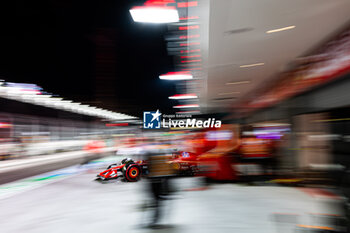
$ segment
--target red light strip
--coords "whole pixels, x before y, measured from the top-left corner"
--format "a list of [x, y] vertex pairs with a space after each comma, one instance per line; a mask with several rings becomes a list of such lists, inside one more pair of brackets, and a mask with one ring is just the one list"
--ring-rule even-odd
[[195, 62], [199, 62], [203, 61], [200, 59], [196, 59], [198, 60], [191, 60], [181, 61], [181, 63], [189, 63]]
[[192, 50], [181, 50], [181, 53], [192, 53], [199, 52], [202, 50], [198, 49], [194, 49]]
[[188, 30], [199, 29], [199, 25], [194, 25], [192, 26], [183, 26], [179, 27], [179, 30]]
[[198, 38], [201, 36], [198, 34], [195, 35], [183, 36], [178, 37], [180, 38], [178, 39], [187, 39], [194, 38]]
[[200, 45], [200, 42], [192, 42], [190, 43], [181, 43], [180, 46], [187, 46], [196, 45]]
[[196, 1], [192, 1], [190, 2], [180, 2], [177, 4], [178, 8], [180, 8], [193, 7], [198, 6], [198, 2]]
[[196, 108], [200, 106], [197, 104], [188, 104], [186, 105], [178, 105], [172, 107], [174, 108]]
[[4, 122], [0, 122], [0, 128], [11, 128], [12, 126], [12, 124]]
[[199, 97], [195, 94], [178, 94], [168, 97], [171, 99], [180, 99], [193, 98], [197, 98]]
[[188, 72], [182, 72], [176, 71], [178, 72], [169, 72], [164, 75], [187, 75], [192, 73]]
[[168, 4], [175, 3], [175, 0], [148, 0], [142, 5], [147, 6], [166, 6]]

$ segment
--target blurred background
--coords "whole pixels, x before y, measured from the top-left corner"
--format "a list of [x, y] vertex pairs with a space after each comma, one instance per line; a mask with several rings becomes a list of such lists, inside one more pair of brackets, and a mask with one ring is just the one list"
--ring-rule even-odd
[[[350, 232], [350, 122], [350, 1], [346, 0], [130, 0], [71, 1], [57, 0], [32, 2], [16, 0], [1, 5], [0, 58], [0, 228], [4, 233], [25, 232], [226, 232]], [[169, 119], [182, 120], [221, 121], [220, 127], [183, 127], [169, 125]], [[159, 129], [146, 129], [146, 113], [152, 114], [152, 120], [160, 120]]]

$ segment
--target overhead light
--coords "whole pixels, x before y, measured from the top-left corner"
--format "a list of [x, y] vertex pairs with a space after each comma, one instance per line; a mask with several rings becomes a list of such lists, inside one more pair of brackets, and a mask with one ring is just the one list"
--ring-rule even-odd
[[161, 75], [159, 77], [160, 79], [167, 80], [188, 80], [193, 79], [193, 77], [190, 73], [186, 72], [168, 72], [167, 74]]
[[234, 94], [238, 94], [241, 92], [228, 92], [226, 93], [220, 93], [217, 95], [229, 95]]
[[245, 68], [249, 67], [260, 66], [264, 65], [264, 63], [255, 63], [255, 64], [241, 65], [240, 68]]
[[25, 95], [21, 95], [22, 99], [27, 100], [35, 101], [36, 100], [41, 99], [45, 100], [43, 99], [48, 99], [52, 97], [52, 95], [37, 95], [23, 94]]
[[271, 33], [283, 31], [293, 29], [297, 26], [292, 25], [294, 26], [282, 27], [284, 28], [275, 29], [267, 31], [265, 32], [267, 33]]
[[248, 84], [251, 82], [249, 81], [238, 81], [236, 82], [229, 82], [225, 84], [228, 85], [235, 85], [244, 84]]
[[28, 89], [19, 88], [16, 86], [0, 86], [0, 97], [12, 99], [23, 102], [42, 106], [52, 108], [73, 112], [75, 113], [104, 118], [111, 120], [120, 119], [133, 119], [137, 118], [128, 115], [116, 113], [99, 108], [86, 105], [82, 105], [81, 103], [77, 103], [70, 100], [64, 100], [60, 97], [54, 97], [51, 95], [42, 94], [42, 92], [28, 91]]
[[55, 99], [59, 100], [61, 100], [64, 98], [52, 97], [52, 95], [36, 95], [31, 97], [33, 98], [31, 99], [36, 100], [57, 100]]
[[170, 23], [177, 22], [179, 21], [179, 17], [177, 9], [175, 7], [157, 6], [137, 6], [129, 10], [130, 13], [132, 17], [135, 22], [156, 23]]
[[197, 104], [188, 104], [186, 105], [181, 105], [173, 106], [173, 108], [199, 108], [199, 105]]
[[170, 96], [169, 99], [194, 99], [199, 97], [195, 94], [175, 94], [177, 95]]

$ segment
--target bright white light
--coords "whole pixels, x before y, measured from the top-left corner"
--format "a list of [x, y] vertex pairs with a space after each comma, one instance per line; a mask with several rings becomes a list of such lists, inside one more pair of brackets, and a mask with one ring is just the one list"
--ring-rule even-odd
[[[21, 94], [21, 96], [20, 96], [22, 100], [27, 101], [34, 101], [35, 99], [44, 98], [49, 98], [52, 96], [50, 95], [39, 95], [27, 93], [23, 93], [25, 94]], [[39, 97], [42, 96], [44, 97]]]
[[249, 67], [260, 66], [264, 65], [264, 63], [255, 63], [255, 64], [241, 65], [240, 68], [245, 68]]
[[295, 28], [294, 24], [293, 26], [291, 26], [280, 28], [267, 31], [266, 33], [271, 33], [283, 31], [293, 29]]
[[169, 99], [177, 99], [175, 100], [182, 99], [195, 99], [199, 97], [195, 94], [177, 94], [179, 95], [174, 95], [169, 97]]
[[181, 105], [173, 106], [173, 108], [197, 108], [200, 106], [197, 104], [188, 104], [186, 105]]
[[52, 104], [62, 101], [63, 98], [57, 97], [50, 97], [42, 98], [44, 97], [38, 98], [36, 97], [34, 100], [34, 101], [39, 102], [41, 102], [47, 104]]
[[163, 80], [188, 80], [193, 79], [193, 76], [190, 74], [167, 74], [163, 75], [160, 75], [159, 78]]
[[135, 22], [156, 23], [170, 23], [177, 22], [179, 21], [179, 17], [178, 12], [176, 8], [170, 7], [154, 7], [143, 6], [139, 7], [135, 7], [129, 10], [132, 17]]
[[[38, 99], [41, 98], [52, 98], [50, 97], [54, 98], [58, 98], [56, 97], [52, 97], [52, 95], [36, 95], [33, 97]], [[60, 99], [62, 99], [61, 97]]]

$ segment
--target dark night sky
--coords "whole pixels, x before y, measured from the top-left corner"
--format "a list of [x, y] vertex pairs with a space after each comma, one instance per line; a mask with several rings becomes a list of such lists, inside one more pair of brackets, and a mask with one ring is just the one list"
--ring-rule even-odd
[[[113, 49], [115, 54], [113, 61], [115, 65], [112, 80], [104, 85], [115, 92], [115, 97], [108, 97], [115, 105], [112, 110], [141, 116], [143, 110], [154, 110], [159, 108], [166, 112], [171, 110], [171, 103], [167, 97], [176, 93], [173, 84], [158, 79], [158, 75], [173, 70], [172, 58], [166, 54], [166, 42], [162, 39], [167, 31], [166, 25], [154, 25], [134, 23], [128, 11], [132, 5], [140, 5], [144, 1], [124, 0], [103, 0], [95, 1], [52, 0], [38, 1], [14, 0], [8, 8], [1, 7], [2, 11], [0, 42], [0, 76], [7, 81], [34, 83], [42, 86], [45, 90], [76, 101], [85, 102], [92, 102], [96, 100], [96, 67], [98, 62], [96, 56], [96, 45], [97, 31], [109, 31], [110, 38], [114, 45]], [[90, 104], [98, 106], [100, 102]]]

